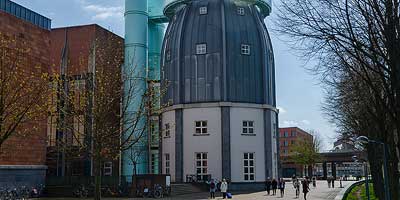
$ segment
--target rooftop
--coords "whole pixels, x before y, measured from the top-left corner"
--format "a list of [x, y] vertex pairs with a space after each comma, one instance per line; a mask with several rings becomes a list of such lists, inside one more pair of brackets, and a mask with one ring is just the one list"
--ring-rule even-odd
[[44, 29], [49, 30], [51, 29], [51, 20], [48, 18], [22, 6], [16, 3], [9, 0], [0, 0], [0, 11], [2, 11], [10, 14], [25, 21], [29, 22]]

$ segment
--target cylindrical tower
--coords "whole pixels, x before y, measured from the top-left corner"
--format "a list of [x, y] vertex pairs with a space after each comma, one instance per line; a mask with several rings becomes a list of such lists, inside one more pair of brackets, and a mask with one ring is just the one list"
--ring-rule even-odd
[[[125, 81], [124, 85], [125, 95], [124, 101], [128, 108], [126, 112], [124, 111], [125, 116], [123, 127], [125, 137], [128, 137], [132, 131], [132, 129], [128, 127], [133, 127], [133, 121], [142, 101], [142, 97], [146, 89], [146, 84], [148, 61], [148, 0], [125, 0], [125, 62], [123, 70], [124, 70]], [[141, 174], [148, 173], [148, 158], [147, 137], [143, 137], [141, 141], [130, 149], [122, 152], [122, 175], [125, 176], [130, 177], [134, 174], [135, 166], [136, 168], [136, 173]], [[144, 127], [147, 120], [143, 118], [139, 125], [140, 126]], [[141, 127], [136, 127], [137, 131]]]
[[199, 180], [206, 180], [212, 177], [220, 180], [224, 178], [228, 179], [233, 183], [241, 183], [242, 190], [247, 183], [251, 187], [265, 181], [267, 177], [277, 177], [277, 158], [278, 111], [276, 107], [275, 86], [275, 70], [272, 46], [268, 31], [263, 20], [270, 12], [270, 4], [262, 0], [184, 0], [174, 2], [168, 5], [164, 11], [170, 20], [165, 36], [162, 50], [161, 63], [161, 75], [162, 87], [166, 87], [167, 91], [162, 100], [164, 104], [169, 105], [162, 114], [163, 138], [162, 144], [163, 160], [163, 173], [170, 173], [173, 181], [180, 182], [189, 181], [193, 177]]

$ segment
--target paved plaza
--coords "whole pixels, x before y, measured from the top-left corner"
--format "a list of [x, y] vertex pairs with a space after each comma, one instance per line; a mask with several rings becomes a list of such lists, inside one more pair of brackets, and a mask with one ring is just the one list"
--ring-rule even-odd
[[[313, 188], [311, 185], [311, 190], [307, 196], [307, 200], [334, 200], [337, 195], [342, 191], [343, 192], [346, 188], [346, 187], [351, 185], [354, 181], [349, 181], [343, 182], [343, 188], [339, 188], [339, 181], [335, 182], [335, 188], [328, 188], [326, 181], [317, 181], [317, 187]], [[260, 192], [244, 194], [237, 194], [233, 193], [233, 199], [242, 200], [279, 200], [283, 199], [291, 200], [295, 199], [295, 191], [291, 182], [287, 182], [284, 196], [282, 199], [280, 196], [279, 190], [277, 191], [278, 195], [274, 196], [270, 196], [266, 195], [266, 192]], [[165, 198], [163, 199], [168, 200], [187, 200], [191, 199], [200, 200], [204, 200], [208, 199], [208, 193], [197, 193], [195, 194], [187, 195]], [[104, 200], [129, 200], [126, 198], [120, 198], [116, 199], [108, 198], [104, 198]], [[51, 199], [46, 198], [42, 200], [68, 200], [63, 198]], [[223, 199], [218, 192], [215, 199]], [[146, 200], [143, 198], [129, 198], [129, 199], [142, 200]], [[303, 196], [300, 196], [299, 200], [304, 200]], [[150, 198], [145, 198], [147, 200]]]

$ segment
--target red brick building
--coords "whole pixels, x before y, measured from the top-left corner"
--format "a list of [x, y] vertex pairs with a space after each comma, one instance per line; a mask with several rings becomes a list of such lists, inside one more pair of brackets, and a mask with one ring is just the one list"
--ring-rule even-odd
[[[60, 151], [56, 141], [65, 138], [72, 149], [79, 149], [84, 143], [88, 144], [91, 133], [92, 122], [90, 115], [89, 107], [80, 107], [81, 98], [85, 98], [88, 91], [93, 90], [93, 79], [96, 70], [103, 69], [113, 71], [120, 71], [123, 63], [123, 54], [124, 42], [122, 38], [111, 32], [95, 24], [90, 25], [56, 28], [51, 30], [51, 71], [53, 75], [59, 75], [67, 84], [63, 89], [67, 95], [75, 100], [74, 105], [69, 105], [60, 103], [59, 96], [54, 94], [51, 98], [53, 105], [53, 115], [48, 118], [48, 149], [47, 164], [49, 168], [47, 174], [50, 176], [91, 176], [93, 173], [93, 166], [91, 156], [84, 152], [74, 153], [78, 150], [72, 150], [72, 153]], [[103, 175], [110, 176], [117, 176], [119, 172], [119, 159], [105, 161], [103, 167]], [[63, 122], [70, 128], [61, 130], [59, 124]], [[108, 48], [112, 48], [112, 51], [107, 52], [108, 55], [101, 51]], [[95, 98], [87, 102], [92, 106]], [[115, 110], [119, 111], [119, 105], [116, 105]], [[59, 110], [68, 110], [63, 114]], [[115, 121], [115, 124], [119, 125], [120, 121]], [[102, 62], [110, 62], [108, 65]], [[59, 109], [61, 105], [65, 109]]]
[[[0, 0], [0, 40], [2, 43], [0, 50], [0, 57], [2, 64], [1, 69], [2, 73], [11, 73], [3, 70], [11, 65], [15, 66], [12, 71], [23, 70], [25, 75], [31, 73], [35, 76], [22, 76], [11, 84], [25, 84], [24, 81], [40, 81], [40, 74], [48, 72], [48, 68], [50, 65], [50, 31], [51, 21], [47, 18], [8, 0]], [[43, 184], [47, 167], [45, 166], [46, 156], [46, 129], [45, 112], [36, 113], [44, 118], [33, 121], [21, 120], [25, 122], [18, 126], [12, 135], [1, 145], [0, 152], [0, 186], [8, 183], [26, 185]], [[16, 63], [3, 65], [3, 63], [14, 59]], [[4, 41], [10, 41], [11, 46], [4, 45]], [[6, 113], [0, 113], [1, 117], [7, 116], [7, 110]], [[0, 137], [4, 136], [4, 132], [0, 132]], [[20, 105], [26, 105], [22, 101]], [[2, 95], [7, 96], [7, 94], [0, 94]], [[8, 95], [13, 92], [12, 90]]]
[[295, 145], [297, 141], [302, 140], [307, 140], [311, 142], [313, 141], [313, 136], [305, 131], [297, 127], [287, 127], [285, 128], [279, 128], [279, 146], [280, 158], [282, 174], [283, 177], [292, 177], [293, 174], [296, 174], [298, 176], [304, 176], [304, 173], [303, 166], [294, 163], [288, 159], [292, 153], [292, 149], [293, 145]]

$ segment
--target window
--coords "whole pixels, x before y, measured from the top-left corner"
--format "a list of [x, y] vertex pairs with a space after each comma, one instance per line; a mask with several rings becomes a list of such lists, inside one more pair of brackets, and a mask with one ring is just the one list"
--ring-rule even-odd
[[85, 129], [84, 124], [85, 122], [84, 115], [78, 115], [80, 116], [75, 116], [73, 120], [74, 120], [73, 127], [73, 135], [72, 142], [73, 146], [80, 146], [84, 145], [85, 134], [84, 131]]
[[243, 121], [242, 133], [245, 134], [255, 134], [254, 131], [254, 121]]
[[200, 55], [208, 53], [207, 52], [207, 45], [205, 44], [197, 44], [196, 47], [196, 54]]
[[250, 45], [244, 44], [242, 44], [241, 47], [241, 54], [246, 55], [250, 55]]
[[288, 141], [284, 141], [284, 146], [287, 147], [288, 145]]
[[200, 7], [199, 10], [200, 15], [203, 15], [207, 14], [207, 7], [203, 6], [205, 7]]
[[245, 11], [243, 7], [238, 7], [237, 10], [238, 15], [244, 15], [245, 13]]
[[170, 61], [171, 59], [171, 51], [168, 50], [166, 53], [166, 61]]
[[291, 137], [295, 137], [296, 135], [296, 131], [292, 131], [291, 133]]
[[244, 180], [247, 181], [254, 181], [255, 179], [255, 165], [254, 160], [255, 162], [254, 153], [244, 153], [243, 161], [244, 171]]
[[152, 174], [156, 174], [157, 159], [157, 155], [156, 153], [152, 153], [151, 156], [151, 172]]
[[207, 126], [207, 121], [195, 121], [195, 134], [198, 135], [203, 135], [208, 133]]
[[196, 167], [196, 172], [197, 180], [207, 180], [208, 174], [207, 176], [208, 170], [208, 157], [207, 153], [203, 152], [199, 153], [195, 153]]
[[170, 125], [171, 124], [167, 123], [165, 125], [165, 137], [170, 137]]
[[165, 172], [166, 174], [170, 174], [170, 155], [169, 154], [165, 154]]
[[106, 176], [111, 176], [112, 174], [112, 162], [105, 162], [103, 168], [103, 175]]
[[288, 132], [286, 130], [284, 133], [284, 137], [287, 138], [288, 136]]
[[291, 145], [294, 145], [295, 143], [295, 141], [293, 139], [291, 142]]

